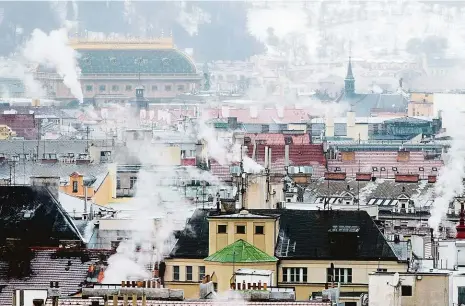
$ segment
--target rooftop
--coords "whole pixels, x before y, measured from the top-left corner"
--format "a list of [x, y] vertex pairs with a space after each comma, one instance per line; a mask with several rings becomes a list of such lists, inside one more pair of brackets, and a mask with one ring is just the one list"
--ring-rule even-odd
[[[327, 260], [336, 258], [341, 254], [345, 260], [392, 260], [396, 261], [398, 258], [370, 216], [364, 211], [331, 211], [293, 210], [283, 209], [279, 210], [250, 210], [249, 213], [272, 216], [279, 216], [279, 223], [280, 227], [275, 250], [275, 257], [282, 259], [301, 259], [314, 260], [323, 259]], [[186, 230], [180, 234], [177, 242], [170, 256], [176, 258], [197, 258], [202, 259], [208, 257], [209, 232], [208, 217], [217, 215], [217, 211], [197, 209], [189, 220]], [[348, 228], [358, 227], [357, 249], [354, 254], [346, 254], [339, 252], [338, 256], [333, 253], [329, 237], [330, 231], [334, 226], [344, 226]]]
[[79, 65], [83, 74], [136, 74], [140, 73], [142, 75], [151, 74], [168, 75], [172, 74], [197, 75], [196, 67], [190, 58], [185, 54], [175, 49], [141, 50], [122, 50], [118, 48], [113, 50], [98, 50], [80, 49], [76, 50], [80, 53], [80, 58], [78, 59]]
[[207, 261], [226, 263], [248, 263], [271, 262], [276, 262], [278, 259], [273, 256], [267, 254], [244, 240], [240, 239], [204, 259]]
[[4, 241], [7, 238], [19, 238], [30, 245], [37, 246], [53, 246], [57, 245], [59, 240], [82, 240], [81, 234], [70, 217], [48, 190], [46, 187], [24, 186], [0, 186], [0, 218], [2, 225], [2, 230], [0, 234], [0, 241]]

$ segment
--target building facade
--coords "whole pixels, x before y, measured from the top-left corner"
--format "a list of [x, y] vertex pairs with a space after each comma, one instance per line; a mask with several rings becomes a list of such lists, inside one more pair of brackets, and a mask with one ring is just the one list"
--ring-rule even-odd
[[328, 285], [341, 283], [341, 292], [354, 292], [360, 296], [368, 290], [368, 274], [379, 269], [390, 271], [406, 271], [408, 264], [397, 257], [366, 212], [343, 212], [273, 209], [243, 210], [238, 213], [223, 206], [223, 211], [213, 210], [197, 210], [189, 221], [186, 230], [179, 234], [177, 243], [166, 262], [165, 283], [169, 288], [184, 288], [185, 298], [199, 298], [199, 283], [204, 275], [210, 275], [218, 292], [223, 292], [232, 287], [239, 288], [236, 272], [240, 269], [253, 269], [268, 272], [273, 287], [293, 287], [297, 300], [308, 300], [312, 295], [325, 289]]
[[[71, 46], [79, 53], [78, 64], [81, 71], [80, 79], [84, 100], [104, 104], [110, 102], [129, 102], [135, 95], [137, 86], [145, 87], [145, 96], [150, 100], [165, 98], [172, 98], [181, 93], [190, 92], [197, 87], [203, 77], [198, 74], [195, 64], [187, 55], [176, 49], [171, 38], [160, 38], [162, 39], [138, 41], [134, 40], [117, 41], [113, 40], [98, 41], [80, 40], [71, 41]], [[64, 84], [61, 77], [45, 68], [39, 67], [35, 77], [46, 87], [49, 96], [54, 99], [71, 101], [76, 99]]]

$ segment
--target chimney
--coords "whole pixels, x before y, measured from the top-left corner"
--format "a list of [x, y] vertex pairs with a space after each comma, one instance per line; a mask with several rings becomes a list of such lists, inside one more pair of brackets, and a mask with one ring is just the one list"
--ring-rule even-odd
[[288, 167], [289, 165], [289, 145], [285, 145], [285, 166]]
[[461, 203], [460, 218], [459, 225], [456, 226], [457, 233], [456, 235], [456, 239], [465, 239], [465, 216], [464, 207], [464, 203]]
[[258, 110], [256, 106], [250, 106], [250, 117], [253, 118], [257, 118], [258, 116]]
[[278, 118], [282, 119], [283, 117], [284, 119], [284, 107], [281, 105], [279, 105], [276, 107], [277, 111]]
[[224, 118], [228, 118], [229, 116], [229, 106], [222, 106], [221, 109], [221, 117]]
[[238, 124], [237, 117], [227, 117], [228, 119], [228, 125], [229, 129], [230, 129], [234, 130], [238, 128]]
[[265, 148], [265, 161], [264, 159], [265, 166], [264, 164], [265, 168], [269, 168], [269, 161], [268, 157], [269, 155], [268, 153], [269, 149], [267, 145]]

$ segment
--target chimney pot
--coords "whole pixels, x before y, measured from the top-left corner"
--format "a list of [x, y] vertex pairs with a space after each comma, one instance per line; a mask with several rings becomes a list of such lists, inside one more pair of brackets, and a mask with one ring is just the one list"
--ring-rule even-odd
[[465, 239], [465, 218], [464, 203], [461, 203], [460, 217], [459, 226], [458, 224], [456, 228], [457, 232], [456, 237], [458, 239]]

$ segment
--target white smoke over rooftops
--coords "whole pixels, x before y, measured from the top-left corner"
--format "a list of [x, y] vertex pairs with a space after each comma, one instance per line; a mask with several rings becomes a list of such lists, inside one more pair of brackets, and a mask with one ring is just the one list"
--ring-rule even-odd
[[443, 122], [449, 123], [448, 134], [452, 138], [450, 147], [447, 153], [447, 158], [444, 166], [440, 171], [435, 187], [435, 193], [436, 197], [431, 210], [431, 216], [429, 219], [429, 224], [436, 234], [442, 221], [445, 218], [449, 208], [449, 204], [453, 201], [456, 196], [462, 195], [464, 191], [463, 180], [465, 177], [465, 135], [463, 132], [465, 129], [465, 113], [453, 108], [445, 108], [443, 111]]

